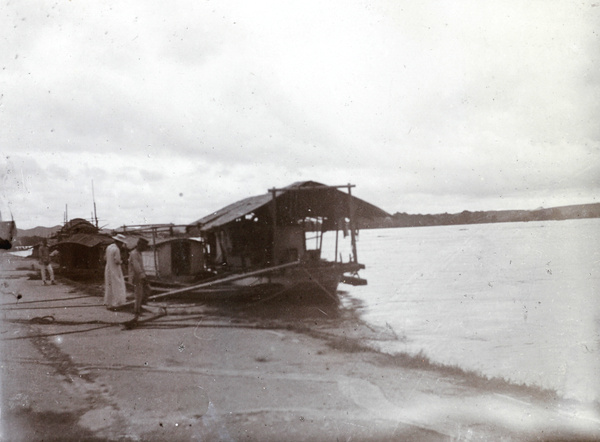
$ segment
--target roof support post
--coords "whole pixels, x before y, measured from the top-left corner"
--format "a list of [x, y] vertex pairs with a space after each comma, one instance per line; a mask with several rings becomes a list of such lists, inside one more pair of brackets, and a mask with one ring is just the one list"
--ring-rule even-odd
[[153, 251], [153, 255], [155, 271], [155, 277], [160, 278], [159, 266], [158, 266], [156, 242], [157, 240], [156, 229], [157, 231], [156, 227], [152, 227], [152, 235]]
[[355, 231], [354, 208], [353, 200], [351, 192], [352, 185], [348, 183], [348, 194], [349, 200], [348, 198], [349, 216], [349, 225], [351, 233], [351, 241], [353, 258], [353, 262], [357, 263], [358, 261], [357, 255], [356, 238]]
[[277, 248], [277, 208], [276, 203], [277, 191], [276, 187], [271, 189], [272, 197], [271, 208], [270, 208], [272, 219], [272, 265], [276, 265], [278, 263]]
[[335, 221], [336, 225], [335, 238], [335, 243], [334, 262], [338, 263], [337, 262], [338, 247], [339, 237], [339, 230], [338, 225], [339, 219], [336, 219]]

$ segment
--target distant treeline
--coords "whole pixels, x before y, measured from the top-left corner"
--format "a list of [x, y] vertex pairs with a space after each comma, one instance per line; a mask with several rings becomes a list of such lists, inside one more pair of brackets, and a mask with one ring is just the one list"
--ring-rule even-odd
[[[454, 214], [443, 213], [439, 214], [411, 214], [398, 212], [390, 217], [372, 220], [362, 219], [358, 221], [358, 227], [362, 229], [377, 228], [433, 226], [471, 224], [557, 220], [592, 218], [600, 218], [600, 203], [575, 205], [550, 208], [542, 208], [534, 210], [477, 211], [473, 212], [467, 211]], [[52, 227], [39, 227], [27, 230], [18, 230], [17, 238], [12, 245], [16, 246], [26, 246], [38, 244], [42, 239], [50, 236], [60, 229], [61, 225]]]
[[473, 212], [467, 211], [454, 214], [445, 213], [439, 214], [411, 214], [398, 212], [390, 217], [376, 220], [361, 220], [359, 227], [364, 228], [416, 227], [421, 226], [432, 226], [513, 222], [520, 222], [590, 218], [600, 218], [600, 202], [595, 204], [575, 205], [551, 208], [542, 208], [534, 210], [477, 211]]

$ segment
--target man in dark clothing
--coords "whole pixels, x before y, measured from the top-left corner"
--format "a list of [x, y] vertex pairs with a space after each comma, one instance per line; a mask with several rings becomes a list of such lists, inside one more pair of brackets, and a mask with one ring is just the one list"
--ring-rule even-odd
[[134, 298], [135, 296], [134, 311], [135, 319], [137, 319], [141, 313], [142, 308], [142, 304], [147, 283], [143, 262], [142, 253], [147, 248], [148, 242], [145, 238], [140, 238], [135, 249], [129, 255], [129, 272], [130, 281], [134, 287]]

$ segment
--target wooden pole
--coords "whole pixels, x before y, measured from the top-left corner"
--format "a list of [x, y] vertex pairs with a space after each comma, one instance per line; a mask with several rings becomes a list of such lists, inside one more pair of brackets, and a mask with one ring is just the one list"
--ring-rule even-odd
[[157, 259], [156, 235], [156, 228], [152, 228], [152, 232], [153, 250], [153, 256], [154, 262], [155, 274], [157, 278], [160, 278], [160, 276]]
[[353, 258], [353, 262], [357, 263], [358, 261], [357, 256], [357, 252], [355, 232], [354, 210], [354, 206], [351, 191], [351, 187], [354, 187], [350, 184], [348, 184], [349, 208], [349, 215], [351, 235], [351, 239]]
[[337, 262], [338, 246], [339, 229], [337, 223], [338, 222], [336, 219], [336, 228], [335, 245], [335, 249], [334, 262]]
[[322, 248], [324, 229], [323, 227], [324, 223], [324, 217], [320, 217], [320, 232], [317, 232], [317, 233], [319, 237], [318, 244], [319, 256], [320, 258], [322, 252]]
[[272, 236], [273, 234], [272, 243], [272, 264], [276, 264], [278, 262], [277, 249], [277, 216], [276, 195], [277, 191], [274, 187], [271, 191], [273, 196], [272, 201], [271, 211], [272, 217]]
[[99, 225], [98, 222], [96, 206], [95, 197], [94, 186], [93, 179], [92, 181], [92, 185], [93, 203], [93, 207], [94, 211], [93, 214], [93, 218], [95, 221], [95, 225], [98, 230]]
[[[283, 264], [241, 274], [234, 275], [188, 287], [177, 289], [164, 293], [148, 297], [148, 300], [153, 300], [167, 297], [186, 292], [193, 291], [198, 289], [233, 281], [253, 276], [299, 265], [301, 261], [294, 261], [294, 262]], [[133, 305], [135, 301], [129, 301], [121, 306], [126, 306]]]

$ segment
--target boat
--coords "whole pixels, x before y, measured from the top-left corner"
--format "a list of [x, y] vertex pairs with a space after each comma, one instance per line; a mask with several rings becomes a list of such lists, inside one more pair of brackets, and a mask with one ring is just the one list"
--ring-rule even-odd
[[49, 241], [50, 249], [58, 252], [59, 271], [62, 275], [74, 279], [99, 279], [103, 277], [104, 271], [104, 256], [106, 247], [113, 242], [111, 236], [100, 231], [97, 226], [82, 218], [74, 218], [66, 223]]
[[[155, 294], [149, 298], [154, 299], [186, 294], [220, 297], [240, 297], [263, 301], [277, 298], [304, 302], [315, 300], [338, 302], [337, 289], [340, 283], [364, 285], [368, 282], [357, 273], [366, 267], [357, 260], [357, 220], [391, 216], [381, 209], [352, 195], [353, 184], [331, 186], [312, 181], [301, 181], [282, 188], [271, 188], [264, 194], [247, 198], [229, 205], [186, 226], [186, 237], [202, 242], [203, 246], [189, 256], [188, 262], [194, 262], [202, 268], [194, 280], [179, 280], [172, 274], [159, 279], [160, 271], [157, 267], [154, 277]], [[335, 236], [329, 256], [334, 258], [324, 259], [323, 240], [326, 231]], [[339, 252], [342, 241], [349, 241], [351, 253], [345, 261]], [[150, 241], [151, 253], [156, 259], [159, 243]], [[159, 280], [172, 283], [157, 290]]]

